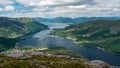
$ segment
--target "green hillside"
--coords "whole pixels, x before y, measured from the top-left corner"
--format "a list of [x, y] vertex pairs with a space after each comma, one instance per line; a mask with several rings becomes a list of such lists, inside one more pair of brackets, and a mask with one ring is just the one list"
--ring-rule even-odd
[[0, 37], [10, 38], [14, 38], [19, 37], [25, 35], [23, 34], [31, 33], [42, 30], [47, 28], [48, 27], [44, 25], [39, 23], [33, 19], [31, 18], [11, 18], [1, 17], [0, 20]]
[[20, 39], [20, 37], [24, 37], [28, 35], [29, 34], [31, 34], [41, 30], [47, 29], [47, 26], [44, 25], [39, 23], [33, 19], [31, 18], [14, 18], [0, 17], [0, 52], [11, 48], [14, 47], [15, 43], [19, 40], [17, 39]]
[[75, 41], [77, 44], [86, 46], [91, 47], [97, 47], [107, 51], [115, 53], [120, 54], [120, 20], [98, 20], [94, 21], [90, 21], [85, 23], [81, 23], [74, 25], [69, 26], [62, 30], [55, 30], [50, 33], [56, 35], [57, 35], [61, 36], [66, 37]]

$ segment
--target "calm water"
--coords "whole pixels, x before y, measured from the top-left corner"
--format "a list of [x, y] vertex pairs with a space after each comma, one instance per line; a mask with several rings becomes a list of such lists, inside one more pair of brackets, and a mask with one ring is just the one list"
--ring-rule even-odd
[[[21, 46], [25, 46], [40, 47], [51, 47], [58, 46], [62, 46], [72, 51], [80, 54], [87, 58], [87, 59], [92, 60], [102, 60], [112, 65], [120, 66], [120, 56], [114, 55], [110, 53], [105, 52], [96, 48], [80, 47], [80, 46], [75, 44], [72, 40], [67, 39], [63, 37], [53, 36], [54, 35], [49, 35], [50, 30], [44, 30], [46, 31], [42, 31], [37, 33], [33, 35], [33, 37], [28, 39], [19, 41], [19, 45]], [[67, 24], [62, 24], [52, 23], [48, 23], [50, 24], [49, 26], [47, 22], [46, 24], [51, 28], [64, 28], [64, 27], [69, 25]]]

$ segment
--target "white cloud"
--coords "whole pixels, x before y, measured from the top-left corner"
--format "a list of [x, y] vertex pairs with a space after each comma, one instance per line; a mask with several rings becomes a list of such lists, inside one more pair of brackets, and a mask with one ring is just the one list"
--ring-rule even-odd
[[26, 5], [31, 6], [59, 6], [72, 5], [78, 5], [88, 3], [93, 1], [91, 0], [16, 0], [16, 2], [18, 2], [26, 6]]
[[5, 9], [7, 11], [11, 11], [15, 9], [13, 6], [6, 6]]
[[77, 9], [82, 9], [87, 8], [87, 5], [80, 5], [78, 6], [68, 6], [69, 8], [74, 9], [74, 8]]
[[12, 6], [5, 6], [4, 8], [0, 8], [0, 11], [12, 11], [16, 9]]
[[[2, 5], [2, 7], [0, 7], [0, 11], [14, 11], [5, 15], [8, 16], [6, 15], [10, 16], [18, 16], [16, 17], [23, 16], [36, 16], [49, 17], [64, 16], [76, 17], [83, 16], [120, 16], [120, 0], [0, 0], [0, 5]], [[15, 3], [19, 3], [21, 5], [25, 5], [21, 7], [22, 8], [15, 11], [12, 10], [15, 10], [14, 6], [9, 6], [7, 5], [11, 5]], [[29, 7], [33, 7], [31, 8], [29, 10]], [[26, 8], [27, 6], [27, 10]]]
[[13, 1], [9, 0], [0, 0], [0, 5], [9, 5], [15, 3]]

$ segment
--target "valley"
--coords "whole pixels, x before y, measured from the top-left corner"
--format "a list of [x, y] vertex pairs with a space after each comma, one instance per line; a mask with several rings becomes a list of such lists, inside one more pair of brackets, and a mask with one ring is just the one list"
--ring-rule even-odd
[[[87, 46], [83, 47], [82, 47], [73, 42], [73, 40], [70, 40], [64, 37], [60, 37], [60, 34], [59, 36], [51, 35], [50, 34], [52, 30], [43, 30], [45, 31], [41, 31], [35, 34], [34, 34], [32, 38], [30, 38], [23, 40], [19, 41], [19, 45], [20, 47], [27, 46], [41, 48], [42, 48], [57, 47], [55, 46], [60, 47], [58, 46], [63, 47], [64, 47], [69, 50], [71, 50], [71, 51], [79, 54], [83, 56], [89, 60], [102, 60], [112, 65], [117, 66], [115, 65], [119, 66], [120, 58], [119, 60], [120, 56], [119, 55], [111, 54], [113, 53], [106, 52], [102, 50], [95, 48], [85, 47]], [[50, 24], [50, 28], [58, 26], [58, 28], [55, 28], [59, 30], [55, 30], [57, 31], [56, 33], [65, 29], [60, 29], [59, 28], [59, 27], [61, 24], [57, 25], [57, 26], [53, 24], [51, 23], [53, 26], [51, 27], [51, 26]], [[68, 35], [65, 33], [64, 33], [60, 32], [64, 35]], [[64, 26], [62, 27], [64, 28]]]
[[[98, 45], [96, 49], [94, 45], [94, 44], [89, 45], [91, 44], [86, 45], [89, 41], [87, 39], [91, 40], [89, 39], [95, 40], [96, 42], [98, 38], [98, 40], [99, 41], [100, 41], [99, 39], [103, 39], [100, 37], [98, 36], [102, 36], [100, 35], [96, 35], [97, 34], [97, 30], [95, 33], [95, 37], [94, 36], [92, 37], [88, 38], [82, 38], [81, 36], [77, 35], [77, 31], [75, 32], [70, 32], [76, 30], [81, 31], [82, 30], [78, 30], [79, 26], [78, 24], [66, 23], [62, 23], [52, 22], [54, 23], [48, 22], [39, 22], [47, 28], [45, 28], [46, 30], [43, 29], [43, 31], [40, 27], [40, 29], [35, 31], [35, 32], [30, 31], [30, 33], [25, 33], [25, 35], [23, 36], [19, 36], [22, 38], [17, 37], [15, 37], [19, 39], [18, 40], [14, 42], [12, 46], [10, 46], [5, 50], [13, 50], [11, 49], [15, 48], [16, 43], [17, 43], [17, 47], [18, 49], [22, 49], [23, 50], [19, 52], [21, 53], [25, 51], [24, 50], [28, 49], [28, 53], [32, 48], [32, 52], [33, 52], [39, 49], [39, 52], [43, 52], [45, 54], [49, 54], [62, 56], [66, 56], [82, 58], [82, 59], [84, 58], [90, 61], [95, 60], [101, 60], [107, 63], [108, 63], [113, 66], [120, 66], [119, 64], [120, 62], [120, 56], [118, 55], [113, 54], [100, 49], [97, 48], [99, 47]], [[110, 32], [114, 31], [118, 31], [118, 32], [114, 32], [112, 33], [117, 33], [117, 35], [115, 34], [116, 35], [106, 35], [111, 38], [111, 36], [112, 36], [116, 39], [119, 39], [119, 37], [116, 37], [119, 35], [119, 30], [115, 28], [116, 29], [112, 28], [114, 29]], [[88, 26], [85, 27], [83, 26], [86, 30], [87, 28], [88, 27], [89, 27], [90, 30], [90, 26]], [[103, 38], [105, 37], [106, 39], [104, 39], [106, 41], [107, 38], [107, 37], [102, 35], [103, 36]], [[79, 40], [83, 40], [82, 44], [80, 43], [81, 41]], [[89, 24], [87, 23], [81, 23], [84, 25], [85, 24]], [[9, 43], [5, 44], [8, 46], [8, 44], [10, 45]], [[30, 37], [26, 37], [28, 36], [30, 35]], [[37, 29], [37, 28], [38, 27], [34, 28]], [[114, 40], [113, 37], [112, 40]], [[44, 49], [42, 50], [40, 50], [40, 49]], [[118, 26], [119, 28], [119, 23]], [[91, 26], [93, 27], [92, 24]], [[98, 32], [99, 34], [99, 29]], [[74, 33], [73, 35], [71, 34]], [[23, 21], [25, 21], [24, 19]], [[47, 26], [45, 26], [46, 24]], [[77, 25], [76, 27], [75, 25], [76, 25]], [[81, 25], [79, 25], [81, 26], [83, 25]], [[74, 25], [75, 27], [74, 29]], [[82, 32], [78, 32], [80, 33]], [[93, 38], [94, 37], [95, 38], [94, 39]], [[38, 49], [36, 49], [37, 47]], [[48, 29], [47, 27], [48, 26]], [[83, 32], [84, 34], [84, 31]], [[104, 40], [101, 40], [102, 41]], [[83, 46], [80, 46], [81, 45]]]
[[120, 0], [0, 0], [0, 68], [120, 68]]

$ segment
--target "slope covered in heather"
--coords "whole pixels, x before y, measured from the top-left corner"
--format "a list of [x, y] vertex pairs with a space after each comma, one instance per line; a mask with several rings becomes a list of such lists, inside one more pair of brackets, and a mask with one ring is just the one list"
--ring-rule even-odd
[[[85, 59], [81, 58], [75, 58], [63, 56], [54, 55], [48, 54], [49, 55], [45, 54], [44, 54], [40, 52], [29, 52], [31, 53], [26, 52], [24, 53], [14, 53], [10, 56], [9, 54], [8, 56], [4, 54], [0, 54], [0, 68], [17, 68], [15, 67], [20, 68], [117, 68], [112, 66], [111, 66], [108, 64], [102, 61], [98, 60], [89, 61]], [[16, 55], [17, 55], [20, 57], [12, 57]]]

